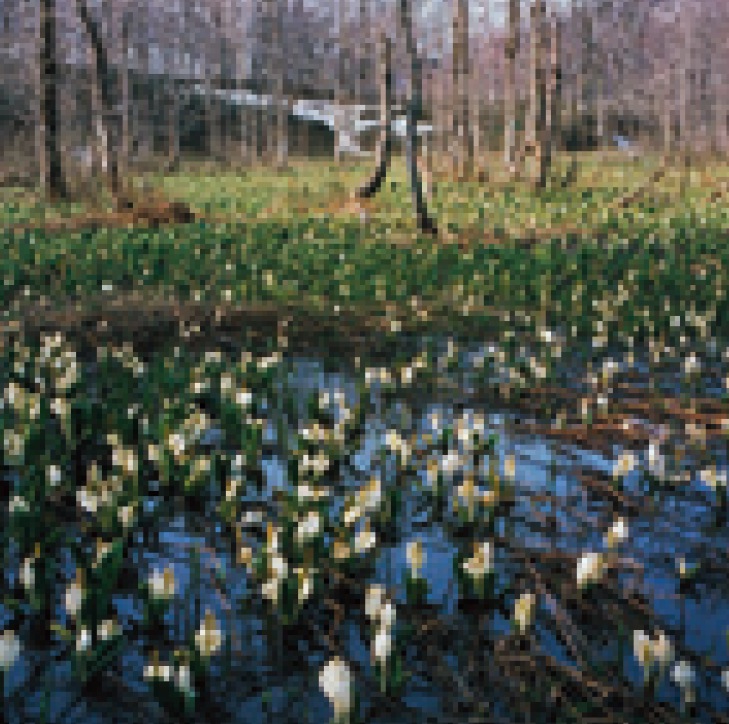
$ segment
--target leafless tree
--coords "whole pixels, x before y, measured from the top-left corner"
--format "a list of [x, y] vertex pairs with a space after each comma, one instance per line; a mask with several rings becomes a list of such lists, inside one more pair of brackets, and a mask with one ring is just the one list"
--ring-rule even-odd
[[416, 49], [413, 30], [412, 11], [410, 0], [400, 0], [399, 7], [399, 20], [400, 30], [404, 38], [406, 51], [410, 66], [407, 98], [406, 121], [406, 158], [411, 191], [418, 227], [421, 232], [433, 235], [437, 234], [437, 226], [428, 211], [427, 204], [423, 190], [418, 165], [418, 138], [416, 126], [422, 111], [422, 65]]
[[505, 164], [510, 174], [515, 175], [517, 170], [516, 165], [517, 151], [516, 128], [516, 60], [519, 49], [520, 27], [520, 0], [509, 0], [508, 13], [508, 36], [505, 45], [505, 134], [504, 142]]
[[380, 135], [376, 150], [376, 157], [375, 170], [372, 176], [357, 192], [358, 198], [369, 198], [376, 194], [385, 179], [389, 167], [392, 150], [392, 107], [393, 99], [392, 76], [392, 57], [391, 42], [387, 35], [382, 33], [379, 43], [379, 61], [378, 65], [381, 91], [380, 102]]
[[546, 184], [549, 159], [546, 146], [547, 118], [545, 55], [545, 0], [533, 0], [531, 8], [530, 43], [530, 76], [529, 110], [527, 119], [525, 151], [528, 178], [536, 188], [543, 188]]
[[469, 0], [455, 0], [453, 20], [453, 95], [451, 132], [455, 143], [454, 150], [457, 178], [463, 179], [471, 175], [473, 171], [473, 163], [474, 147], [470, 121], [469, 94], [470, 63], [469, 42]]
[[68, 198], [68, 189], [63, 173], [61, 155], [59, 79], [57, 53], [56, 0], [40, 0], [40, 58], [39, 62], [41, 85], [40, 118], [41, 137], [39, 146], [41, 182], [42, 188], [49, 199], [54, 200]]
[[112, 85], [111, 70], [108, 51], [103, 38], [99, 22], [93, 17], [85, 0], [77, 0], [76, 5], [81, 22], [90, 44], [93, 61], [95, 75], [100, 88], [100, 94], [102, 113], [102, 119], [101, 123], [103, 138], [106, 144], [107, 167], [105, 171], [111, 193], [114, 198], [118, 200], [122, 187], [122, 180], [120, 176], [118, 159], [119, 153], [118, 125], [116, 115]]

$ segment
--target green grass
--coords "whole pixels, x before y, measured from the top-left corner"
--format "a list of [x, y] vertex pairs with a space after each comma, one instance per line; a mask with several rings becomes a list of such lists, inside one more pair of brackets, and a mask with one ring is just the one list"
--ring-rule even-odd
[[[335, 208], [367, 173], [364, 165], [300, 164], [280, 175], [268, 170], [210, 176], [193, 175], [191, 169], [168, 177], [146, 178], [170, 197], [185, 200], [210, 219], [179, 227], [84, 230], [56, 234], [42, 231], [5, 233], [0, 251], [0, 298], [7, 309], [30, 295], [61, 302], [73, 299], [93, 300], [134, 290], [145, 290], [179, 299], [231, 304], [284, 303], [306, 309], [352, 309], [380, 314], [388, 306], [402, 319], [410, 316], [414, 296], [442, 321], [474, 327], [498, 317], [505, 323], [534, 331], [543, 325], [562, 327], [568, 336], [603, 335], [597, 322], [603, 320], [609, 340], [665, 334], [672, 337], [671, 316], [688, 311], [709, 319], [702, 336], [724, 332], [728, 315], [723, 278], [729, 265], [729, 252], [724, 241], [729, 212], [723, 199], [710, 203], [711, 187], [702, 186], [695, 173], [680, 198], [681, 175], [674, 170], [633, 205], [619, 212], [607, 213], [608, 204], [641, 186], [657, 162], [644, 161], [642, 167], [589, 156], [582, 164], [577, 185], [536, 195], [523, 184], [500, 185], [440, 183], [433, 203], [442, 225], [458, 233], [475, 229], [484, 235], [501, 225], [508, 238], [498, 244], [472, 244], [468, 251], [414, 233], [402, 165], [396, 165], [391, 183], [370, 206], [370, 218], [363, 222], [358, 214]], [[528, 246], [510, 241], [533, 227], [546, 238]], [[726, 167], [703, 171], [718, 183], [729, 175]]]

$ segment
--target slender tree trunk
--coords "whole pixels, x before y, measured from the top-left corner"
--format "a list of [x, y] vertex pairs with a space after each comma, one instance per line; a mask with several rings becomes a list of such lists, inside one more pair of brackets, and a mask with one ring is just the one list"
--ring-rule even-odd
[[180, 133], [179, 90], [174, 80], [170, 80], [167, 102], [167, 139], [168, 143], [167, 156], [167, 168], [168, 172], [178, 170], [180, 165]]
[[98, 179], [104, 177], [108, 170], [107, 142], [103, 119], [103, 110], [101, 98], [100, 82], [92, 48], [90, 43], [88, 47], [90, 105], [91, 121], [91, 177]]
[[548, 159], [545, 146], [546, 124], [546, 79], [544, 59], [544, 27], [545, 9], [544, 0], [533, 0], [531, 11], [530, 50], [530, 104], [526, 134], [526, 154], [528, 165], [528, 176], [532, 184], [537, 188], [544, 188], [546, 184]]
[[85, 0], [77, 0], [77, 6], [80, 18], [89, 39], [93, 54], [95, 67], [101, 90], [101, 102], [104, 119], [104, 132], [108, 145], [108, 165], [107, 174], [110, 191], [116, 200], [121, 190], [121, 183], [118, 165], [118, 147], [114, 119], [113, 101], [111, 91], [111, 81], [107, 54], [98, 24], [91, 15]]
[[380, 112], [380, 134], [376, 152], [375, 170], [371, 178], [355, 192], [358, 198], [369, 198], [375, 195], [380, 188], [387, 174], [391, 158], [392, 146], [392, 106], [393, 102], [392, 83], [392, 53], [390, 39], [383, 33], [380, 39], [379, 52]]
[[473, 139], [471, 131], [469, 103], [469, 71], [470, 67], [469, 56], [469, 5], [468, 0], [456, 0], [453, 25], [453, 96], [451, 132], [455, 142], [456, 172], [458, 179], [464, 179], [472, 174], [473, 167]]
[[555, 152], [559, 150], [561, 134], [562, 73], [561, 64], [561, 27], [559, 19], [556, 15], [552, 15], [550, 25], [550, 42], [549, 85], [547, 95], [547, 120], [545, 156], [545, 163], [547, 170], [551, 167]]
[[399, 22], [401, 30], [405, 38], [406, 49], [410, 64], [410, 74], [406, 121], [406, 156], [411, 189], [418, 227], [421, 232], [433, 235], [437, 234], [437, 227], [434, 220], [429, 215], [418, 169], [418, 139], [416, 125], [421, 115], [422, 97], [422, 70], [420, 60], [417, 55], [414, 39], [411, 7], [410, 0], [400, 0], [399, 9]]
[[40, 0], [40, 76], [41, 84], [40, 107], [40, 122], [42, 141], [39, 151], [42, 189], [49, 199], [58, 200], [68, 198], [68, 189], [63, 174], [61, 156], [59, 78], [57, 59], [57, 44], [56, 5], [55, 0]]
[[345, 53], [345, 0], [338, 0], [337, 7], [337, 19], [339, 47], [337, 61], [336, 94], [336, 101], [337, 108], [335, 112], [334, 125], [335, 134], [334, 143], [334, 158], [337, 163], [341, 162], [342, 156], [342, 139], [344, 128], [344, 120], [342, 111], [345, 101], [346, 66]]
[[285, 50], [283, 44], [283, 13], [280, 0], [275, 1], [275, 14], [273, 20], [273, 43], [276, 60], [274, 97], [276, 110], [276, 165], [278, 169], [285, 169], [288, 164], [288, 123], [289, 105], [286, 95], [286, 63]]
[[122, 60], [120, 69], [121, 119], [120, 149], [119, 156], [119, 173], [122, 178], [126, 178], [130, 155], [131, 136], [130, 125], [130, 81], [129, 58], [129, 27], [130, 19], [126, 12], [122, 19]]
[[516, 59], [519, 48], [520, 0], [509, 0], [509, 12], [508, 23], [509, 33], [505, 49], [506, 71], [505, 83], [504, 162], [507, 170], [513, 177], [517, 172], [516, 162], [517, 156], [516, 129]]

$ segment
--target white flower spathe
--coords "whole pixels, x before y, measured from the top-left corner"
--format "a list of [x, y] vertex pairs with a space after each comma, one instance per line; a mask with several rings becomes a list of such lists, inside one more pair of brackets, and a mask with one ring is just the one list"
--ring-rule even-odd
[[379, 609], [379, 621], [380, 627], [389, 630], [394, 627], [396, 619], [396, 609], [393, 603], [387, 600]]
[[419, 578], [425, 559], [425, 553], [421, 541], [417, 540], [408, 542], [406, 552], [407, 561], [410, 569], [410, 573], [413, 578]]
[[296, 534], [297, 542], [301, 545], [315, 538], [321, 531], [321, 519], [319, 514], [315, 511], [310, 511], [298, 524]]
[[532, 593], [523, 593], [515, 603], [514, 612], [514, 619], [521, 633], [524, 634], [531, 624], [533, 617], [534, 609], [536, 601], [536, 596]]
[[21, 583], [26, 590], [27, 591], [31, 591], [35, 585], [35, 557], [27, 557], [22, 564], [20, 571], [20, 579]]
[[392, 638], [390, 630], [386, 628], [380, 628], [377, 632], [372, 643], [372, 655], [373, 659], [383, 665], [385, 665], [392, 652]]
[[223, 635], [215, 616], [211, 610], [207, 609], [203, 620], [195, 636], [196, 647], [202, 657], [208, 658], [218, 652], [222, 645]]
[[609, 548], [613, 548], [617, 545], [627, 540], [629, 533], [628, 524], [622, 517], [618, 517], [614, 522], [608, 531], [605, 536], [605, 545]]
[[20, 653], [20, 642], [14, 631], [8, 629], [4, 631], [0, 637], [0, 670], [6, 672], [14, 665], [18, 658]]
[[86, 651], [90, 648], [91, 644], [91, 634], [88, 628], [82, 627], [77, 636], [76, 645], [76, 651], [80, 653]]
[[385, 587], [379, 584], [371, 584], [368, 588], [365, 595], [365, 613], [368, 618], [372, 620], [379, 616], [379, 612], [385, 600]]
[[583, 555], [578, 562], [576, 574], [577, 584], [579, 588], [599, 582], [603, 576], [606, 568], [605, 559], [603, 554], [595, 552], [588, 552]]
[[356, 536], [354, 542], [355, 552], [358, 554], [365, 553], [375, 547], [376, 543], [376, 534], [367, 524]]
[[56, 487], [61, 481], [62, 475], [60, 466], [56, 464], [52, 464], [48, 466], [46, 473], [47, 473], [47, 481], [51, 487]]
[[696, 675], [692, 666], [688, 661], [682, 660], [676, 663], [671, 673], [671, 677], [675, 684], [686, 694], [692, 690], [695, 684]]
[[85, 591], [79, 580], [76, 580], [67, 587], [64, 596], [64, 607], [69, 616], [73, 617], [77, 616], [83, 602]]
[[155, 570], [149, 578], [148, 583], [150, 594], [154, 599], [168, 599], [175, 595], [176, 589], [176, 584], [173, 567], [168, 565], [163, 571]]
[[352, 676], [348, 666], [341, 658], [335, 657], [328, 662], [320, 672], [319, 683], [321, 689], [333, 706], [335, 719], [340, 719], [348, 715], [352, 705]]

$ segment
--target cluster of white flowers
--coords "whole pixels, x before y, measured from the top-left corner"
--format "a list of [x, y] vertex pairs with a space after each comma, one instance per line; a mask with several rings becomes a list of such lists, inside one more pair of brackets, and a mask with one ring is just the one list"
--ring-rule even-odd
[[633, 634], [633, 644], [634, 654], [644, 673], [644, 677], [647, 681], [650, 676], [654, 665], [657, 664], [661, 673], [663, 673], [672, 660], [674, 655], [672, 642], [664, 633], [659, 631], [654, 638], [650, 637], [645, 631], [637, 630]]
[[726, 490], [728, 479], [727, 471], [717, 471], [716, 466], [704, 469], [700, 473], [700, 478], [705, 485], [715, 491]]
[[318, 477], [322, 476], [330, 467], [330, 461], [328, 456], [321, 450], [315, 454], [311, 455], [307, 453], [303, 454], [298, 463], [300, 475], [305, 475], [311, 473]]
[[180, 692], [189, 694], [193, 692], [192, 677], [189, 665], [185, 663], [180, 663], [176, 668], [169, 664], [160, 664], [158, 652], [152, 653], [152, 661], [144, 667], [143, 676], [146, 681], [162, 681], [174, 684]]

